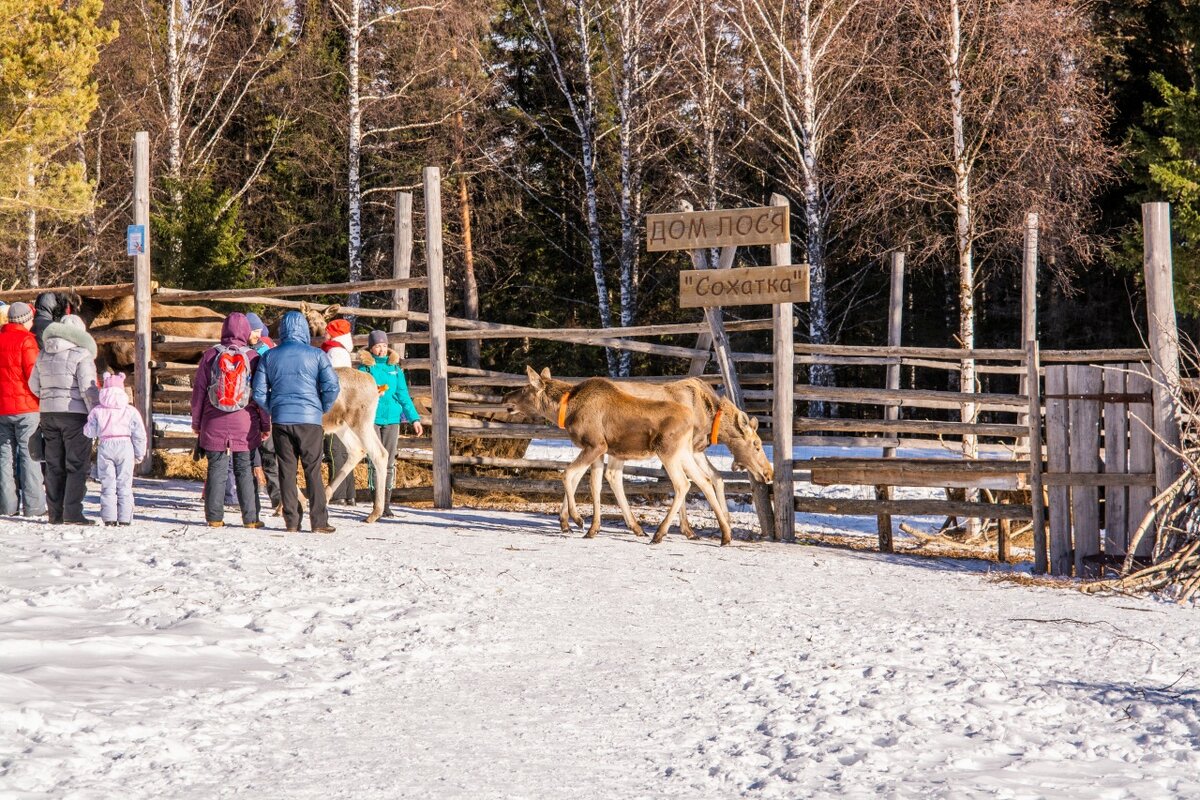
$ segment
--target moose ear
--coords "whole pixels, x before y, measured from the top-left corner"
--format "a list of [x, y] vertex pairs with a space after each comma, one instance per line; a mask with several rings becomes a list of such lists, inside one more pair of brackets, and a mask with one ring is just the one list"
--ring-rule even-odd
[[759, 421], [757, 417], [749, 417], [750, 427], [751, 431], [757, 431], [759, 426]]
[[542, 385], [542, 380], [538, 373], [529, 365], [526, 365], [526, 372], [530, 385], [536, 389], [540, 389]]
[[546, 382], [552, 380], [550, 371], [548, 367], [544, 367], [541, 372], [541, 376]]

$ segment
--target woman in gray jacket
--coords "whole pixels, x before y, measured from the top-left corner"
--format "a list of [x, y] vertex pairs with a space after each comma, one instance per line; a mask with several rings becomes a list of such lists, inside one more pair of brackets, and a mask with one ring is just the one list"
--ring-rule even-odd
[[83, 504], [92, 445], [84, 430], [88, 415], [98, 398], [95, 367], [96, 345], [80, 316], [67, 315], [59, 322], [49, 324], [43, 333], [43, 349], [36, 362], [29, 384], [31, 391], [39, 397], [40, 429], [44, 443], [44, 473], [49, 522], [55, 524], [92, 525], [93, 521], [83, 517]]

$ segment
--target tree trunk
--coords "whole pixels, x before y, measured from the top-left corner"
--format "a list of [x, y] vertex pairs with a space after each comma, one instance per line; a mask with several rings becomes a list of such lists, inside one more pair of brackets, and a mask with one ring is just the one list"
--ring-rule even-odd
[[[456, 159], [456, 168], [458, 172], [458, 190], [464, 269], [463, 281], [464, 305], [464, 315], [466, 319], [479, 320], [479, 297], [475, 271], [470, 210], [470, 200], [468, 178], [463, 169], [464, 165], [460, 149]], [[466, 340], [466, 366], [478, 369], [481, 363], [481, 345], [479, 340]], [[463, 124], [461, 111], [456, 116], [456, 124], [461, 137]]]
[[[821, 135], [817, 128], [815, 86], [816, 78], [812, 54], [813, 30], [810, 0], [805, 0], [801, 14], [802, 27], [800, 61], [803, 80], [803, 122], [805, 135], [802, 140], [806, 258], [810, 268], [810, 342], [817, 344], [829, 344], [829, 321], [824, 254], [825, 250], [824, 203], [818, 159]], [[810, 383], [817, 386], [832, 386], [835, 382], [832, 367], [828, 365], [814, 364], [809, 369]], [[809, 414], [818, 417], [837, 412], [835, 406], [820, 401], [809, 404]]]
[[[972, 214], [970, 188], [970, 167], [965, 145], [963, 103], [963, 93], [960, 71], [962, 58], [960, 9], [958, 0], [950, 0], [950, 39], [949, 48], [950, 84], [953, 134], [953, 157], [955, 181], [954, 194], [956, 213], [955, 237], [959, 284], [959, 344], [965, 350], [973, 350], [975, 341], [975, 308], [974, 304], [975, 282], [972, 246]], [[972, 392], [976, 391], [976, 374], [974, 358], [964, 358], [961, 363], [960, 392]], [[977, 436], [963, 435], [963, 454], [968, 457], [977, 456]], [[975, 403], [963, 405], [961, 416], [962, 422], [975, 422], [977, 414]]]
[[[361, 0], [351, 0], [347, 37], [348, 52], [347, 56], [349, 120], [348, 143], [348, 281], [354, 283], [362, 280], [361, 181], [360, 177], [361, 157], [360, 47], [362, 30], [360, 24]], [[351, 307], [358, 307], [361, 293], [355, 291], [348, 295], [347, 304]]]
[[[31, 207], [26, 214], [26, 247], [25, 260], [27, 284], [31, 287], [38, 287], [40, 283], [38, 260], [37, 223], [37, 211]], [[28, 185], [33, 186], [33, 176], [31, 172]]]
[[[620, 160], [620, 197], [621, 241], [619, 251], [620, 289], [620, 322], [623, 327], [634, 325], [637, 290], [637, 266], [638, 258], [637, 219], [641, 172], [639, 156], [634, 138], [634, 105], [637, 101], [634, 90], [634, 82], [638, 79], [641, 17], [638, 0], [625, 0], [620, 4], [621, 50], [621, 73], [617, 99], [619, 122], [618, 129]], [[631, 373], [631, 352], [622, 350], [618, 357], [618, 374], [624, 378]]]
[[[597, 99], [590, 59], [590, 32], [586, 13], [585, 2], [577, 2], [577, 24], [582, 56], [584, 102], [583, 119], [580, 126], [582, 163], [585, 187], [585, 216], [601, 326], [605, 328], [612, 327], [611, 307], [603, 265], [601, 249], [601, 228], [599, 220], [595, 141]], [[609, 376], [614, 377], [619, 374], [619, 365], [614, 350], [605, 349]]]
[[[167, 173], [171, 206], [176, 219], [183, 215], [182, 168], [182, 115], [182, 69], [180, 63], [182, 0], [168, 0], [167, 61], [168, 103], [167, 112], [168, 154]], [[172, 236], [167, 253], [169, 264], [168, 273], [178, 276], [178, 268], [182, 259], [182, 242], [179, 236]]]
[[[93, 188], [93, 196], [86, 212], [81, 221], [83, 229], [85, 240], [82, 250], [83, 259], [86, 266], [86, 284], [91, 285], [97, 284], [99, 272], [99, 253], [98, 230], [95, 210], [96, 206], [95, 197]], [[76, 154], [86, 176], [88, 169], [86, 150], [82, 133], [76, 140]], [[97, 175], [96, 186], [100, 185]]]

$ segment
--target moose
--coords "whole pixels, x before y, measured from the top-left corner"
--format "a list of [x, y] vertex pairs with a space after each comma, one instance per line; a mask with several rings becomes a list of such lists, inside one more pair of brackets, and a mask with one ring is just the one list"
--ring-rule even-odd
[[[698, 378], [691, 377], [664, 384], [624, 381], [616, 382], [621, 390], [636, 397], [675, 401], [689, 410], [693, 436], [692, 443], [698, 468], [706, 471], [714, 485], [721, 511], [728, 509], [722, 478], [704, 453], [708, 445], [719, 444], [726, 446], [733, 456], [733, 469], [746, 469], [754, 480], [764, 483], [772, 483], [775, 469], [764, 453], [762, 442], [757, 432], [759, 420], [749, 416], [728, 399], [721, 397], [707, 384]], [[624, 460], [610, 456], [604, 473], [621, 509], [626, 525], [637, 535], [643, 535], [641, 528], [631, 513], [624, 493], [623, 478]], [[681, 532], [690, 539], [695, 537], [684, 508], [680, 510], [679, 521]]]
[[[546, 368], [540, 374], [527, 365], [528, 385], [508, 394], [505, 401], [514, 411], [556, 422], [580, 449], [579, 455], [564, 471], [563, 481], [565, 494], [559, 516], [561, 530], [569, 531], [569, 520], [582, 525], [582, 516], [575, 506], [574, 495], [583, 474], [590, 469], [593, 519], [584, 538], [594, 538], [601, 524], [600, 499], [602, 471], [597, 465], [605, 454], [621, 460], [658, 456], [672, 483], [673, 495], [671, 506], [652, 539], [652, 545], [661, 542], [682, 507], [691, 481], [697, 484], [716, 513], [724, 544], [731, 542], [731, 530], [727, 512], [718, 500], [715, 487], [708, 472], [697, 464], [693, 443], [692, 413], [686, 406], [672, 400], [639, 398], [625, 392], [615, 383], [605, 378], [591, 378], [577, 385], [554, 379]], [[626, 522], [633, 520], [625, 503]]]

